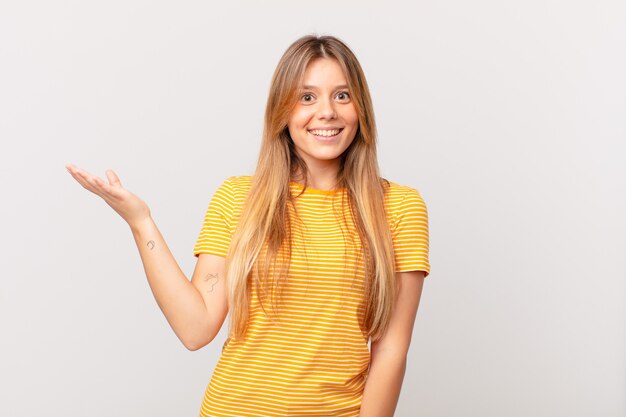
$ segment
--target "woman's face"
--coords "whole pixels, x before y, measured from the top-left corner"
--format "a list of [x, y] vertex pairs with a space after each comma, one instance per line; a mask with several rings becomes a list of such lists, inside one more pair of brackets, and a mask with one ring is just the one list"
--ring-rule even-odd
[[310, 168], [323, 168], [329, 164], [338, 164], [340, 155], [347, 149], [354, 139], [358, 126], [358, 118], [355, 106], [349, 93], [347, 83], [340, 65], [335, 59], [325, 58], [319, 58], [310, 62], [304, 74], [304, 80], [298, 101], [292, 111], [288, 124], [289, 132], [299, 156], [304, 159]]

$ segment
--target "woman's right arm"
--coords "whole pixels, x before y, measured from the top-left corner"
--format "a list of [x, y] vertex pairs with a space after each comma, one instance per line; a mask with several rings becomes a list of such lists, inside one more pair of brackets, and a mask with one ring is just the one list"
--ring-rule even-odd
[[138, 197], [122, 187], [120, 180], [112, 170], [107, 171], [108, 183], [68, 163], [67, 170], [83, 187], [103, 198], [129, 225], [138, 248], [148, 281], [156, 301], [176, 335], [189, 350], [196, 350], [211, 342], [221, 327], [228, 311], [227, 294], [224, 282], [224, 258], [215, 255], [203, 254], [199, 256], [191, 282], [187, 278], [176, 261], [152, 218], [147, 204]]
[[173, 330], [188, 350], [197, 350], [211, 342], [222, 326], [228, 310], [224, 280], [224, 258], [215, 255], [203, 254], [199, 256], [191, 283], [183, 273], [153, 220], [150, 216], [142, 221], [131, 225], [131, 230], [138, 248], [149, 284], [156, 301]]

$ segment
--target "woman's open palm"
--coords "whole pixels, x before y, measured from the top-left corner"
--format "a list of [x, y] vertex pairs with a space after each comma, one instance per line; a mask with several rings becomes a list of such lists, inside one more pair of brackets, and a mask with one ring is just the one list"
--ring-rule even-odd
[[106, 173], [109, 183], [98, 177], [90, 174], [86, 171], [71, 164], [67, 164], [66, 167], [69, 173], [86, 189], [99, 196], [111, 207], [131, 226], [137, 224], [150, 217], [150, 210], [146, 203], [141, 199], [123, 187], [119, 178], [113, 170], [107, 170]]

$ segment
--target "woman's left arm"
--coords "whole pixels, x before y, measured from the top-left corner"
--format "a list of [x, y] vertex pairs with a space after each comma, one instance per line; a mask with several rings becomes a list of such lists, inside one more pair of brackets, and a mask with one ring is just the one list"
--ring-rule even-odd
[[407, 357], [416, 316], [422, 291], [425, 271], [398, 272], [399, 291], [397, 300], [387, 332], [380, 340], [371, 343], [371, 355], [370, 366], [362, 399], [359, 417], [393, 417], [397, 405], [406, 368]]

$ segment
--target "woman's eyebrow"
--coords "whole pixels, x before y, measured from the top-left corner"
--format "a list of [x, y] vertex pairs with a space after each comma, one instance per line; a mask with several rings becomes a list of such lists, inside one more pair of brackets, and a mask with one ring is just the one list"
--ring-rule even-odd
[[[318, 88], [317, 86], [309, 85], [304, 85], [303, 88], [306, 89], [317, 90]], [[334, 89], [348, 88], [348, 86], [344, 84], [334, 87], [336, 88]]]

